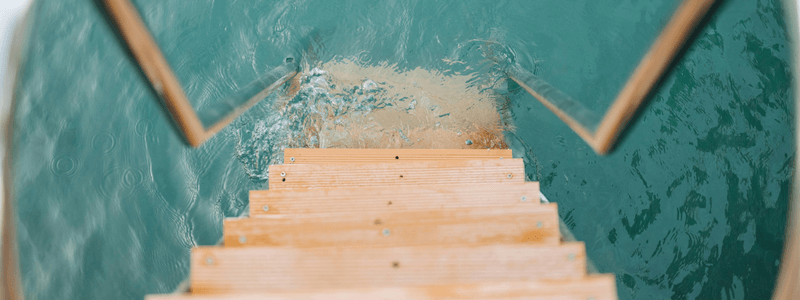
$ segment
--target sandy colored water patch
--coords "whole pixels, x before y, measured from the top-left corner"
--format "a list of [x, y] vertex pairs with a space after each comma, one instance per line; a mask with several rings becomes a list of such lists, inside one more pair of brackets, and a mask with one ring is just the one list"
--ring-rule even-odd
[[446, 75], [436, 70], [415, 69], [401, 72], [393, 65], [384, 64], [364, 66], [349, 60], [342, 60], [324, 63], [295, 77], [288, 95], [278, 102], [278, 106], [283, 117], [299, 123], [302, 134], [289, 142], [288, 147], [351, 148], [471, 148], [478, 149], [507, 147], [503, 138], [503, 132], [508, 126], [503, 117], [503, 100], [491, 92], [481, 91], [481, 85], [475, 84], [473, 78], [465, 75], [451, 74]]

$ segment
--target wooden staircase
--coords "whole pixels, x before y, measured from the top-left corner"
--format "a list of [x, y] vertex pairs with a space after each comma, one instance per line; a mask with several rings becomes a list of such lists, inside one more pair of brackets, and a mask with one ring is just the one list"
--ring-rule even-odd
[[191, 251], [190, 294], [152, 295], [146, 299], [553, 299], [599, 300], [617, 298], [613, 274], [587, 274], [587, 260], [583, 243], [563, 241], [559, 232], [559, 221], [556, 204], [540, 204], [538, 182], [526, 182], [522, 159], [513, 159], [509, 150], [286, 149], [284, 164], [270, 166], [269, 190], [250, 192], [250, 217], [224, 220], [224, 246], [200, 246]]

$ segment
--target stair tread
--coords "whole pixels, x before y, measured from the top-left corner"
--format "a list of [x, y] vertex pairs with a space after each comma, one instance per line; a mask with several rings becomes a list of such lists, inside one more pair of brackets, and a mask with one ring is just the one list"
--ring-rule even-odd
[[284, 164], [353, 163], [397, 162], [443, 160], [482, 159], [508, 159], [512, 158], [512, 151], [509, 149], [343, 149], [325, 148], [321, 149], [295, 148], [284, 149]]
[[516, 183], [474, 184], [468, 185], [416, 185], [393, 187], [320, 188], [272, 190], [258, 190], [250, 192], [250, 216], [286, 214], [303, 214], [321, 212], [371, 212], [392, 210], [441, 210], [476, 207], [526, 206], [539, 204], [539, 182], [518, 182]]
[[588, 275], [585, 245], [581, 242], [563, 242], [559, 229], [560, 221], [556, 204], [540, 204], [538, 182], [526, 182], [523, 159], [513, 159], [511, 150], [456, 149], [284, 149], [284, 165], [272, 165], [269, 169], [269, 190], [250, 191], [250, 217], [224, 220], [224, 246], [197, 246], [191, 250], [190, 282], [192, 295], [149, 295], [149, 300], [188, 299], [443, 299], [617, 299], [614, 274]]
[[338, 187], [397, 186], [443, 184], [515, 183], [524, 182], [525, 177], [523, 160], [519, 159], [505, 159], [501, 160], [468, 160], [380, 163], [349, 165], [351, 164], [307, 164], [273, 165], [269, 167], [269, 190], [301, 188], [325, 188]]
[[269, 245], [274, 246], [314, 247], [325, 246], [362, 246], [388, 245], [397, 246], [447, 244], [535, 243], [548, 244], [558, 244], [560, 240], [558, 215], [556, 204], [536, 205], [515, 207], [494, 207], [447, 210], [413, 211], [401, 210], [367, 213], [322, 213], [297, 216], [284, 216], [276, 215], [268, 217], [229, 219], [224, 221], [224, 241], [226, 247], [257, 246]]
[[199, 247], [192, 250], [190, 275], [193, 292], [198, 293], [269, 291], [370, 286], [476, 283], [488, 281], [511, 280], [524, 280], [544, 278], [580, 278], [586, 276], [586, 261], [584, 245], [581, 241], [559, 245], [539, 245], [517, 244], [479, 246], [463, 246], [361, 247], [330, 247], [308, 248], [280, 247], [243, 247], [239, 248]]
[[584, 300], [588, 299], [603, 300], [616, 300], [616, 282], [613, 274], [603, 274], [601, 275], [590, 275], [580, 278], [556, 279], [538, 279], [523, 281], [505, 281], [469, 284], [402, 286], [370, 287], [362, 287], [342, 289], [322, 289], [315, 291], [297, 291], [247, 294], [245, 293], [204, 295], [200, 294], [168, 295], [149, 295], [146, 300], [212, 300], [216, 299], [247, 300], [263, 299], [267, 300], [290, 299], [312, 300], [323, 299], [376, 299], [395, 300], [408, 299], [412, 300], [455, 299], [500, 299], [567, 300]]

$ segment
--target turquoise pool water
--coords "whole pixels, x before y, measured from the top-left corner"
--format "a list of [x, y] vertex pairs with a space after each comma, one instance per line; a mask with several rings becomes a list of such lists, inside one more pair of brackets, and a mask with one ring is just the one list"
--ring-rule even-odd
[[[261, 102], [197, 150], [187, 147], [95, 0], [47, 0], [34, 3], [31, 32], [15, 99], [12, 145], [12, 166], [23, 282], [27, 299], [141, 299], [145, 294], [173, 292], [188, 276], [190, 247], [218, 243], [222, 237], [222, 219], [247, 213], [247, 190], [266, 188], [267, 164], [275, 162], [284, 146], [327, 146], [321, 134], [307, 134], [322, 116], [333, 116], [345, 124], [363, 124], [358, 120], [390, 111], [402, 114], [421, 114], [429, 108], [438, 118], [426, 123], [381, 128], [396, 135], [392, 145], [425, 147], [426, 141], [412, 138], [413, 129], [446, 127], [451, 131], [480, 116], [470, 115], [471, 107], [498, 106], [505, 141], [525, 162], [529, 180], [540, 180], [543, 192], [559, 205], [559, 213], [578, 239], [586, 242], [588, 254], [600, 271], [616, 273], [620, 299], [765, 299], [770, 296], [780, 261], [794, 155], [790, 55], [779, 1], [723, 0], [679, 62], [671, 70], [613, 154], [600, 158], [556, 117], [499, 72], [504, 63], [518, 63], [592, 109], [603, 112], [676, 5], [674, 1], [635, 3], [611, 1], [258, 1], [134, 1], [180, 79], [193, 105], [200, 111], [280, 64], [287, 55], [299, 58], [304, 76], [295, 90], [289, 87]], [[471, 91], [460, 104], [445, 101], [452, 113], [412, 92], [412, 86], [444, 95], [463, 89]], [[426, 75], [443, 79], [437, 84], [421, 82]], [[332, 145], [347, 144], [345, 135]]]

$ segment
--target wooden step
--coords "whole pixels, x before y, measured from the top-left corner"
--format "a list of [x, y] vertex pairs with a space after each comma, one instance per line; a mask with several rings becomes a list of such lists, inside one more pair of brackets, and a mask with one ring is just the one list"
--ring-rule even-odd
[[303, 214], [323, 212], [334, 213], [378, 212], [404, 210], [442, 210], [466, 208], [519, 206], [539, 205], [539, 182], [521, 182], [519, 183], [455, 185], [428, 185], [393, 187], [334, 188], [312, 189], [261, 190], [250, 192], [250, 216]]
[[512, 158], [509, 150], [285, 149], [285, 165], [270, 165], [269, 190], [250, 192], [250, 218], [224, 220], [224, 247], [195, 247], [191, 253], [190, 281], [192, 294], [151, 296], [147, 299], [449, 299], [616, 299], [616, 283], [613, 275], [586, 275], [587, 260], [583, 242], [566, 242], [560, 237], [557, 204], [540, 204], [538, 182], [525, 183], [524, 161]]
[[285, 299], [316, 300], [342, 299], [365, 300], [379, 299], [392, 300], [486, 299], [572, 300], [616, 300], [616, 285], [614, 276], [609, 274], [602, 275], [592, 275], [577, 279], [543, 279], [523, 281], [494, 282], [474, 284], [434, 285], [387, 287], [367, 287], [344, 289], [244, 294], [180, 295], [156, 295], [148, 296], [145, 300], [263, 300], [281, 300]]
[[282, 165], [272, 165], [269, 169], [269, 190], [305, 188], [364, 187], [379, 187], [439, 184], [437, 185], [460, 184], [464, 185], [473, 184], [511, 183], [525, 182], [524, 162], [520, 159], [503, 159], [501, 160], [464, 160], [394, 163], [359, 164], [355, 165], [341, 164], [326, 164], [316, 165], [304, 164]]
[[284, 164], [307, 164], [338, 163], [349, 164], [372, 163], [399, 162], [436, 161], [461, 160], [492, 159], [512, 159], [512, 151], [509, 149], [333, 149], [329, 148], [321, 149], [288, 148], [284, 150]]
[[233, 219], [224, 220], [224, 242], [226, 247], [256, 246], [283, 246], [306, 247], [335, 246], [402, 246], [470, 243], [475, 245], [488, 244], [531, 243], [556, 245], [560, 242], [559, 223], [556, 204], [538, 204], [518, 207], [473, 208], [452, 210], [413, 211], [399, 211], [376, 213], [325, 213], [296, 216], [279, 216]]
[[490, 281], [495, 281], [572, 278], [579, 279], [586, 276], [586, 259], [583, 242], [558, 245], [533, 245], [527, 244], [480, 246], [361, 247], [331, 247], [309, 248], [275, 247], [245, 247], [239, 248], [199, 247], [192, 250], [190, 279], [193, 293], [262, 292], [379, 286], [386, 286], [475, 284]]

